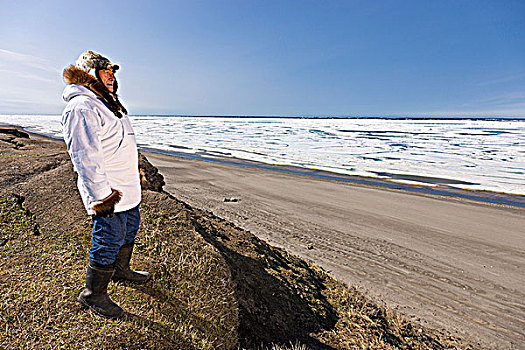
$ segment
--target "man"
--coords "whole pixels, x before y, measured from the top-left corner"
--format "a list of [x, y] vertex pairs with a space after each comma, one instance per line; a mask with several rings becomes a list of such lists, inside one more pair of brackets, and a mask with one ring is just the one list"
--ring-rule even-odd
[[120, 102], [116, 94], [118, 86], [114, 73], [120, 68], [104, 56], [92, 51], [86, 51], [80, 55], [75, 64], [67, 67], [62, 74], [67, 85], [62, 96], [67, 104], [62, 116], [64, 139], [78, 178], [77, 184], [86, 210], [93, 220], [92, 245], [89, 251], [89, 262], [86, 273], [85, 288], [77, 298], [80, 303], [106, 318], [119, 318], [124, 311], [108, 297], [107, 288], [110, 281], [129, 281], [136, 284], [146, 283], [151, 277], [150, 273], [133, 271], [129, 266], [136, 234], [139, 228], [140, 216], [138, 206], [141, 200], [141, 192], [137, 148], [134, 132], [127, 116], [127, 111]]

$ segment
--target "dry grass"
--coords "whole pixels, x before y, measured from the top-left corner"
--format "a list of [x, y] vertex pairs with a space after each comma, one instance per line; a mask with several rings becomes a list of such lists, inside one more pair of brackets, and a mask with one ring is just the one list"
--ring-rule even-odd
[[1, 242], [5, 242], [0, 248], [0, 349], [84, 348], [89, 349], [230, 349], [236, 346], [237, 310], [229, 280], [220, 256], [176, 223], [172, 225], [170, 220], [144, 210], [143, 226], [144, 242], [136, 248], [140, 266], [154, 270], [154, 282], [145, 287], [138, 287], [110, 284], [109, 294], [127, 310], [126, 316], [120, 321], [108, 321], [82, 309], [75, 300], [81, 288], [85, 270], [87, 240], [66, 232], [45, 231], [42, 235], [34, 236], [34, 223], [17, 204], [15, 199], [5, 199], [0, 202]]
[[291, 342], [291, 340], [288, 344], [284, 345], [275, 344], [271, 344], [271, 345], [266, 347], [262, 346], [256, 350], [308, 350], [307, 346], [297, 341], [295, 342]]

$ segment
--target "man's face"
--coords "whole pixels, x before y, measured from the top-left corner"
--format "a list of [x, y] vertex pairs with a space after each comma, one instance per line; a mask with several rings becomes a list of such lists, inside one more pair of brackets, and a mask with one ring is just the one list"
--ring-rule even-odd
[[114, 92], [114, 87], [115, 78], [113, 70], [99, 70], [99, 74], [100, 78], [105, 86], [107, 87], [110, 92]]

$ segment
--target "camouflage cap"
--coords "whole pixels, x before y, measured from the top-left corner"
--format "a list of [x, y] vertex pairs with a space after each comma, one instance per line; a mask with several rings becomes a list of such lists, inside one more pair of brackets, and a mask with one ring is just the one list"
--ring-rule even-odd
[[75, 62], [75, 66], [86, 71], [93, 75], [94, 75], [97, 70], [111, 70], [115, 71], [119, 69], [119, 65], [112, 63], [109, 59], [105, 57], [100, 54], [93, 51], [84, 51]]

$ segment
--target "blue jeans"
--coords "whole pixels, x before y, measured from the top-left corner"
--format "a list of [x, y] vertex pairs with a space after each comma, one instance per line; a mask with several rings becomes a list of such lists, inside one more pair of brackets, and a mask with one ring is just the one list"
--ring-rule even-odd
[[89, 252], [89, 259], [94, 262], [99, 264], [106, 265], [113, 264], [119, 251], [121, 246], [131, 243], [134, 241], [139, 228], [140, 221], [140, 217], [139, 206], [123, 212], [115, 213], [108, 217], [93, 216], [92, 246]]

